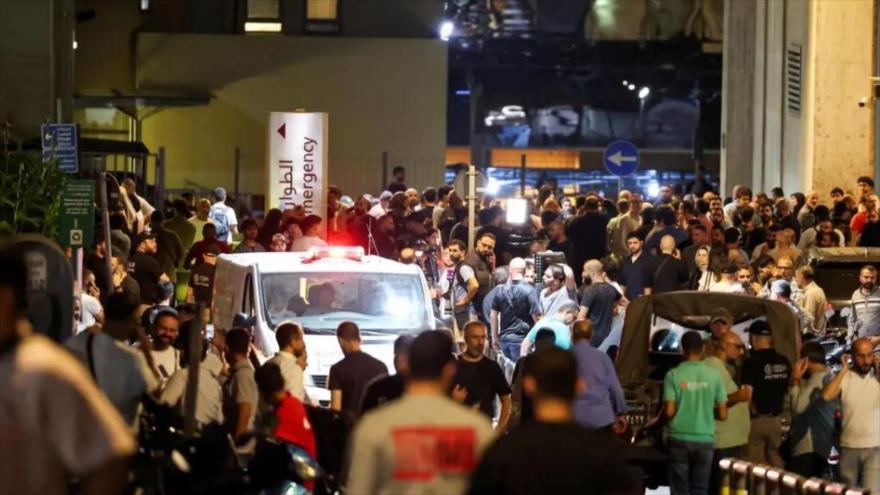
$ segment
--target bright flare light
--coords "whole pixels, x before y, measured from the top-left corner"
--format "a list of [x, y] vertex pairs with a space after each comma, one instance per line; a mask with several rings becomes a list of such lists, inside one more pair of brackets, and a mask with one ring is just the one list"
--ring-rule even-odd
[[631, 91], [635, 90], [636, 86], [634, 84], [630, 84], [627, 86], [630, 91]]
[[639, 90], [638, 94], [638, 98], [643, 99], [647, 98], [650, 94], [650, 89], [647, 87], [643, 87]]
[[627, 80], [623, 80], [622, 83], [623, 86], [626, 87], [630, 84], [629, 83]]
[[652, 198], [656, 198], [659, 194], [660, 190], [660, 184], [656, 181], [650, 181], [647, 187], [647, 191], [648, 197]]
[[454, 23], [451, 21], [444, 21], [440, 27], [439, 33], [440, 39], [444, 41], [448, 41], [454, 32]]
[[490, 177], [485, 188], [485, 193], [493, 196], [497, 194], [500, 188], [500, 184], [498, 182], [495, 178]]

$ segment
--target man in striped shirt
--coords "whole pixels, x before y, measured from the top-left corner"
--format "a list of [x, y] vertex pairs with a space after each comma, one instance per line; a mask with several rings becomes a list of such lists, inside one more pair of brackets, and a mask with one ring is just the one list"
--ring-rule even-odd
[[853, 294], [850, 304], [851, 312], [848, 318], [848, 326], [851, 332], [860, 337], [870, 337], [876, 346], [876, 339], [880, 337], [880, 288], [876, 285], [877, 277], [877, 269], [869, 264], [861, 268], [859, 277], [860, 287]]

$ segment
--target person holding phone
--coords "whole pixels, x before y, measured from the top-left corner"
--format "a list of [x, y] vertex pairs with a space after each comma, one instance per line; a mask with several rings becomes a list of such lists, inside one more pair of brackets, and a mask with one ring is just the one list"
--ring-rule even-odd
[[841, 402], [842, 421], [840, 465], [840, 472], [842, 480], [849, 485], [862, 487], [874, 493], [880, 493], [880, 380], [878, 359], [874, 352], [874, 347], [868, 338], [863, 337], [856, 340], [852, 346], [853, 353], [851, 364], [849, 355], [844, 355], [841, 360], [841, 368], [837, 375], [823, 388], [822, 397], [825, 401], [832, 401], [839, 397]]

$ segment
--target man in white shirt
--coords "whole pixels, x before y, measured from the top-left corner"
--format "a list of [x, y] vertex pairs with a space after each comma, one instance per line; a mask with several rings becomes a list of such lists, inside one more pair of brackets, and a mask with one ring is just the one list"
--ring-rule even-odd
[[211, 207], [209, 216], [215, 225], [217, 225], [218, 239], [227, 243], [231, 243], [234, 235], [238, 233], [238, 223], [236, 214], [234, 209], [225, 204], [227, 194], [224, 188], [218, 187], [213, 191], [215, 202]]
[[67, 340], [65, 345], [87, 368], [98, 386], [107, 396], [129, 426], [133, 426], [136, 420], [142, 394], [155, 392], [158, 388], [158, 380], [148, 364], [142, 351], [127, 345], [125, 342], [137, 333], [137, 322], [135, 316], [138, 304], [123, 293], [115, 293], [107, 299], [107, 320], [104, 328], [94, 327]]
[[824, 400], [829, 401], [839, 396], [841, 401], [842, 422], [840, 468], [841, 477], [846, 484], [865, 488], [873, 493], [880, 493], [880, 380], [877, 369], [878, 364], [870, 340], [866, 338], [859, 338], [853, 344], [853, 368], [848, 364], [848, 356], [843, 356], [841, 370], [823, 389], [822, 396]]
[[162, 383], [163, 387], [174, 373], [180, 369], [180, 351], [173, 346], [178, 337], [180, 324], [176, 310], [168, 306], [158, 306], [148, 309], [145, 313], [145, 326], [149, 329], [152, 342], [152, 348], [153, 366]]
[[375, 219], [378, 219], [385, 215], [389, 210], [390, 205], [390, 201], [393, 195], [390, 191], [384, 191], [380, 194], [378, 203], [373, 206], [367, 213]]
[[[195, 418], [200, 425], [214, 424], [223, 425], [221, 386], [208, 362], [208, 344], [205, 338], [201, 340], [201, 361], [199, 365], [199, 375], [195, 411]], [[183, 367], [172, 375], [162, 392], [159, 401], [176, 408], [181, 415], [185, 413], [184, 403], [188, 377], [189, 352], [188, 345], [191, 333], [196, 325], [192, 320], [181, 325], [180, 334], [181, 341], [185, 344], [181, 351], [181, 360]]]
[[279, 346], [279, 351], [268, 362], [278, 366], [284, 379], [285, 385], [285, 390], [302, 402], [304, 402], [305, 396], [303, 370], [297, 362], [297, 360], [305, 350], [304, 333], [302, 328], [299, 324], [289, 321], [285, 321], [278, 325], [275, 332], [276, 340]]
[[313, 247], [327, 246], [326, 241], [320, 237], [320, 233], [322, 221], [321, 217], [314, 215], [308, 215], [302, 222], [301, 227], [303, 232], [303, 236], [293, 241], [291, 250], [295, 252], [302, 252], [307, 251]]

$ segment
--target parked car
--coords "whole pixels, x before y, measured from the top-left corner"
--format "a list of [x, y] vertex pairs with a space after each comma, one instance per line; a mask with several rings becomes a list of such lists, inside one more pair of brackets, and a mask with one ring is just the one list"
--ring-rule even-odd
[[853, 293], [859, 286], [859, 276], [860, 268], [866, 265], [873, 265], [880, 270], [880, 248], [849, 247], [839, 248], [814, 248], [809, 249], [803, 253], [801, 261], [813, 267], [815, 274], [815, 281], [824, 291], [833, 312], [829, 319], [827, 330], [828, 335], [842, 335], [847, 333], [847, 318], [851, 298]]

